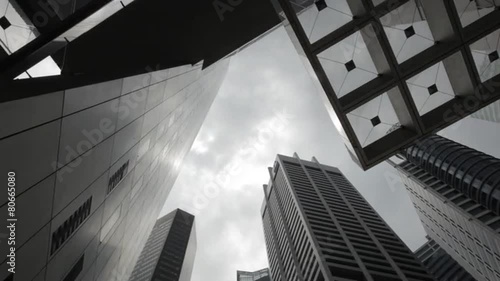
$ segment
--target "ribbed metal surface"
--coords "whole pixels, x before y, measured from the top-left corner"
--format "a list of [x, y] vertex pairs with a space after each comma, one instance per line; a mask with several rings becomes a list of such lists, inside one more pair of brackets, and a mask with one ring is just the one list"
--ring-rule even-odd
[[433, 135], [407, 149], [403, 153], [407, 160], [423, 169], [438, 179], [442, 181], [497, 214], [500, 214], [500, 160], [486, 154], [437, 135]]

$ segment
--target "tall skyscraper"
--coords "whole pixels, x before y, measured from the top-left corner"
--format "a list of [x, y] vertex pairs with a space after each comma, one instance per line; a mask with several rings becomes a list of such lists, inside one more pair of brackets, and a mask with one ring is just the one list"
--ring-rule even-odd
[[490, 42], [498, 42], [500, 35], [500, 12], [498, 1], [476, 0], [452, 0], [448, 1], [414, 0], [387, 1], [383, 0], [273, 0], [277, 11], [282, 19], [286, 29], [314, 82], [321, 93], [328, 111], [354, 161], [365, 170], [389, 158], [413, 142], [449, 125], [499, 99], [500, 61], [500, 46]]
[[294, 158], [278, 155], [273, 168], [269, 168], [270, 178], [269, 184], [264, 186], [265, 196], [262, 213], [271, 276], [274, 281], [301, 280], [319, 281], [324, 280], [382, 280], [386, 281], [407, 280], [434, 280], [414, 255], [362, 196], [349, 182], [338, 169], [321, 164], [314, 158], [312, 162], [299, 159], [296, 154]]
[[[190, 148], [225, 76], [230, 54], [278, 24], [279, 20], [269, 0], [242, 1], [236, 9], [221, 9], [219, 1], [196, 1], [126, 0], [122, 1], [100, 0], [41, 1], [35, 0], [0, 0], [0, 137], [0, 173], [14, 175], [16, 211], [15, 281], [120, 281], [127, 280], [174, 182], [184, 157]], [[5, 240], [8, 204], [7, 192], [0, 196], [0, 209], [4, 218], [0, 235], [0, 281], [11, 278], [7, 257], [11, 246]]]
[[[467, 170], [478, 172], [474, 167], [481, 165], [466, 162], [475, 160], [469, 156], [477, 156], [481, 159], [482, 153], [471, 154], [464, 150], [458, 145], [453, 145], [445, 150], [441, 149], [435, 150], [429, 155], [418, 154], [420, 159], [430, 159], [430, 161], [422, 160], [422, 164], [426, 169], [409, 161], [405, 161], [395, 166], [401, 175], [402, 180], [409, 194], [415, 208], [429, 237], [433, 240], [476, 279], [481, 281], [490, 280], [500, 280], [500, 216], [479, 202], [485, 200], [475, 200], [482, 197], [476, 197], [474, 190], [480, 191], [482, 189], [469, 189], [471, 178], [467, 178]], [[464, 189], [459, 189], [455, 179], [451, 175], [455, 170], [461, 178], [466, 178], [468, 183]], [[440, 155], [453, 154], [454, 151], [456, 156], [440, 158]], [[455, 162], [450, 160], [464, 156], [462, 161]], [[438, 172], [437, 177], [427, 171]], [[482, 166], [482, 171], [488, 171], [487, 167]], [[464, 164], [456, 167], [453, 163]], [[408, 152], [415, 151], [408, 148]], [[465, 172], [460, 175], [460, 170]], [[447, 140], [444, 144], [450, 144]]]
[[237, 281], [271, 281], [270, 276], [269, 270], [270, 269], [267, 268], [253, 272], [241, 271], [237, 271]]
[[432, 135], [418, 142], [402, 152], [403, 156], [411, 163], [421, 168], [434, 177], [446, 184], [457, 192], [465, 194], [468, 198], [497, 214], [500, 215], [500, 160], [491, 156], [448, 139], [437, 135]]
[[416, 257], [425, 265], [433, 276], [439, 281], [477, 281], [469, 273], [448, 254], [433, 240], [428, 237], [429, 240], [423, 245], [415, 252]]
[[154, 281], [158, 280], [167, 281], [190, 281], [196, 252], [196, 234], [194, 220], [194, 216], [182, 210], [177, 209], [157, 220], [145, 245], [130, 277], [129, 281]]
[[[14, 120], [11, 124], [1, 128], [0, 153], [4, 156], [0, 166], [1, 173], [16, 172], [17, 229], [16, 246], [16, 278], [23, 280], [74, 280], [83, 276], [85, 280], [122, 281], [127, 279], [176, 178], [183, 159], [189, 150], [225, 76], [229, 61], [224, 60], [202, 71], [201, 65], [186, 66], [125, 78], [1, 104], [0, 113], [3, 120]], [[1, 281], [6, 277], [8, 265], [6, 261], [9, 245], [0, 242], [0, 252], [4, 253], [0, 276]], [[7, 197], [3, 196], [1, 210], [4, 217], [8, 214]]]

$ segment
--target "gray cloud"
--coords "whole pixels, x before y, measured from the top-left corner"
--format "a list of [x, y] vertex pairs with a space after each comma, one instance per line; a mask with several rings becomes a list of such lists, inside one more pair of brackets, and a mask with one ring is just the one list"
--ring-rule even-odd
[[210, 280], [231, 281], [236, 280], [236, 270], [256, 270], [267, 266], [267, 260], [260, 211], [263, 198], [262, 185], [268, 182], [267, 166], [271, 166], [277, 153], [289, 155], [296, 151], [302, 159], [308, 159], [315, 155], [321, 163], [339, 167], [350, 180], [407, 244], [415, 248], [424, 242], [424, 231], [402, 185], [390, 188], [384, 173], [390, 172], [392, 168], [384, 164], [365, 173], [352, 162], [315, 89], [285, 31], [279, 29], [232, 58], [226, 79], [204, 123], [195, 143], [195, 147], [186, 158], [178, 179], [162, 212], [164, 214], [178, 207], [194, 213], [193, 197], [203, 192], [203, 187], [232, 160], [239, 149], [244, 149], [249, 141], [259, 136], [259, 129], [283, 110], [292, 116], [284, 132], [275, 134], [262, 145], [258, 145], [257, 153], [241, 162], [241, 173], [231, 177], [227, 186], [214, 198], [209, 200], [209, 205], [196, 215], [198, 242], [197, 257], [192, 281]]

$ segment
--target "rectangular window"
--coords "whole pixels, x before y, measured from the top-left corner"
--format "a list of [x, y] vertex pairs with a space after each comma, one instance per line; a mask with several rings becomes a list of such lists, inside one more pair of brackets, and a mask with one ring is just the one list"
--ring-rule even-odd
[[120, 182], [128, 172], [129, 159], [109, 178], [108, 184], [108, 188], [107, 193], [108, 195]]
[[83, 268], [84, 256], [83, 254], [81, 257], [73, 267], [63, 280], [64, 281], [72, 281], [76, 280]]
[[92, 195], [65, 221], [52, 233], [51, 251], [51, 255], [60, 248], [63, 243], [68, 239], [85, 220], [90, 214], [92, 201]]

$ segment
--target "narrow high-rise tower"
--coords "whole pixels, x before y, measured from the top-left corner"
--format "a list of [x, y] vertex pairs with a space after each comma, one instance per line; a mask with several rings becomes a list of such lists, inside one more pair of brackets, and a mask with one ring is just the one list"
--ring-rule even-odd
[[500, 217], [497, 213], [499, 209], [499, 196], [498, 179], [500, 168], [498, 159], [439, 136], [432, 136], [422, 142], [418, 143], [404, 151], [400, 157], [405, 160], [398, 164], [391, 162], [400, 173], [401, 177], [416, 210], [429, 237], [433, 240], [477, 280], [483, 281], [490, 280], [500, 281]]
[[167, 281], [190, 281], [196, 250], [196, 234], [194, 220], [194, 216], [182, 210], [178, 209], [158, 219], [141, 253], [129, 280], [132, 281], [154, 281], [158, 280]]
[[376, 281], [425, 280], [434, 280], [415, 256], [353, 186], [349, 182], [337, 168], [320, 164], [314, 157], [312, 162], [299, 159], [296, 154], [294, 158], [278, 155], [273, 168], [269, 168], [271, 178], [268, 185], [264, 185], [265, 197], [262, 213], [271, 276], [274, 281], [299, 280], [303, 281], [366, 280]]

